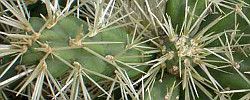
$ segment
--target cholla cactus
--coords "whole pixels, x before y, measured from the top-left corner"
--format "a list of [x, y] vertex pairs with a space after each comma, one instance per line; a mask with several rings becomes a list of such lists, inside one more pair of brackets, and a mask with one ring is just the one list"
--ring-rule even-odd
[[[129, 78], [136, 78], [145, 71], [146, 67], [145, 60], [151, 56], [143, 55], [143, 51], [147, 45], [142, 45], [146, 42], [129, 42], [138, 37], [126, 33], [129, 32], [120, 27], [127, 25], [119, 24], [122, 18], [116, 18], [122, 14], [113, 15], [110, 10], [114, 10], [114, 1], [110, 1], [107, 6], [103, 1], [97, 1], [83, 2], [77, 1], [77, 6], [72, 8], [74, 1], [75, 0], [67, 1], [65, 7], [61, 9], [58, 1], [51, 2], [47, 0], [42, 1], [46, 8], [40, 8], [47, 10], [47, 14], [40, 17], [33, 17], [28, 12], [27, 8], [22, 0], [12, 1], [2, 0], [1, 4], [7, 8], [2, 11], [3, 14], [0, 21], [3, 26], [8, 27], [1, 32], [1, 36], [6, 40], [4, 44], [1, 45], [1, 56], [4, 61], [2, 63], [2, 69], [0, 77], [1, 81], [0, 85], [3, 91], [8, 91], [16, 93], [16, 95], [21, 95], [33, 100], [48, 99], [77, 99], [81, 98], [88, 99], [92, 99], [104, 93], [104, 97], [111, 98], [111, 94], [116, 85], [113, 84], [118, 84], [127, 89], [123, 92], [128, 91], [134, 94], [134, 87], [124, 85], [126, 84], [132, 84]], [[85, 12], [83, 7], [88, 7], [88, 4], [92, 4], [96, 6], [94, 13], [101, 13], [96, 15], [94, 23], [91, 22], [92, 19], [88, 16], [86, 21], [79, 19], [81, 10], [84, 16]], [[7, 86], [12, 83], [18, 86]], [[135, 98], [139, 99], [138, 95], [135, 95]], [[106, 11], [102, 11], [106, 6]], [[66, 95], [68, 91], [71, 95]], [[4, 95], [10, 96], [3, 92]], [[98, 23], [98, 27], [94, 26]], [[96, 33], [92, 33], [94, 29]]]
[[146, 26], [150, 38], [155, 37], [159, 38], [152, 40], [152, 44], [159, 49], [148, 51], [151, 54], [157, 54], [157, 58], [152, 60], [147, 63], [152, 65], [146, 75], [136, 82], [146, 80], [143, 87], [139, 90], [141, 94], [146, 94], [147, 99], [159, 100], [160, 99], [170, 100], [179, 99], [216, 99], [249, 99], [249, 91], [250, 83], [248, 73], [249, 67], [245, 65], [249, 65], [249, 49], [248, 51], [250, 41], [245, 39], [249, 36], [246, 27], [250, 28], [248, 12], [249, 3], [242, 0], [182, 0], [154, 1], [144, 0], [144, 2], [135, 0], [130, 4], [136, 6], [132, 9], [136, 12], [141, 12], [140, 16], [135, 15], [133, 16], [144, 19], [141, 24], [143, 30]]
[[[248, 100], [250, 96], [249, 92], [250, 90], [249, 48], [250, 42], [248, 38], [250, 24], [249, 17], [249, 1], [245, 0], [131, 0], [37, 0], [1, 0], [1, 15], [0, 19], [1, 29], [1, 45], [0, 53], [1, 61], [0, 80], [1, 94], [0, 98], [5, 99], [16, 96], [20, 99], [26, 98], [34, 100], [47, 99], [53, 99], [76, 100], [81, 99], [88, 100], [92, 99], [157, 100], [163, 100], [223, 99], [235, 99]], [[34, 6], [40, 6], [39, 13], [33, 12]]]

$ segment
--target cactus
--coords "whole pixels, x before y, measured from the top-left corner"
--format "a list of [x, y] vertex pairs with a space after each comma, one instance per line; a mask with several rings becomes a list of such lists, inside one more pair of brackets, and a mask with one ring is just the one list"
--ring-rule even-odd
[[202, 100], [212, 99], [219, 100], [235, 99], [248, 100], [250, 88], [250, 60], [248, 56], [250, 55], [249, 47], [250, 43], [249, 38], [250, 17], [249, 8], [250, 2], [246, 0], [133, 0], [56, 0], [52, 1], [48, 0], [19, 0], [13, 1], [1, 0], [0, 35], [1, 41], [0, 58], [1, 56], [0, 79], [0, 98], [29, 99], [35, 100], [46, 99], [51, 99], [76, 100], [80, 99], [89, 100], [93, 99], [132, 100]]
[[[7, 75], [13, 68], [18, 69], [18, 68], [26, 73], [30, 73], [18, 86], [12, 88], [19, 89], [17, 94], [19, 94], [29, 86], [33, 84], [35, 88], [31, 88], [32, 94], [31, 99], [40, 99], [42, 88], [45, 86], [56, 91], [48, 91], [54, 99], [58, 96], [54, 92], [60, 93], [62, 99], [72, 99], [77, 98], [78, 87], [82, 87], [83, 94], [79, 94], [79, 96], [84, 95], [85, 98], [90, 98], [90, 93], [85, 93], [87, 91], [86, 85], [94, 86], [101, 89], [96, 92], [101, 91], [107, 95], [111, 95], [99, 84], [103, 84], [102, 81], [107, 81], [109, 85], [110, 83], [119, 81], [114, 79], [117, 75], [115, 74], [123, 75], [124, 71], [126, 72], [125, 77], [135, 78], [140, 76], [141, 73], [145, 73], [146, 68], [145, 60], [147, 60], [147, 56], [142, 53], [139, 48], [129, 47], [131, 39], [131, 34], [128, 34], [125, 29], [119, 27], [96, 33], [92, 35], [90, 28], [87, 22], [71, 15], [67, 16], [53, 16], [48, 15], [51, 19], [44, 19], [37, 17], [32, 17], [28, 20], [23, 16], [16, 16], [22, 24], [21, 23], [19, 28], [11, 23], [4, 23], [20, 29], [21, 33], [15, 33], [1, 32], [9, 41], [1, 51], [1, 54], [4, 58], [16, 56], [8, 60], [9, 64], [2, 70], [0, 78], [2, 79], [6, 77], [1, 86], [11, 83], [11, 82], [4, 84], [5, 82], [14, 78], [15, 74], [11, 73], [12, 77]], [[71, 89], [72, 94], [68, 96], [64, 93], [62, 88], [63, 84], [59, 84], [57, 78], [61, 78], [65, 85], [71, 85], [72, 91]], [[14, 8], [15, 11], [11, 11], [11, 7], [9, 9], [15, 16], [16, 10], [19, 14], [23, 9]], [[7, 7], [14, 2], [1, 1], [2, 4]], [[47, 6], [51, 3], [45, 2]], [[70, 77], [62, 78], [66, 75]], [[47, 81], [47, 86], [43, 83]], [[41, 96], [44, 98], [49, 98], [45, 96]], [[18, 74], [25, 74], [24, 73], [15, 73]], [[139, 45], [145, 43], [140, 43]]]
[[[149, 75], [140, 79], [146, 80], [145, 84], [148, 91], [147, 98], [154, 100], [158, 100], [165, 97], [161, 94], [165, 94], [166, 97], [171, 97], [165, 88], [160, 89], [156, 84], [162, 83], [163, 87], [167, 87], [167, 90], [177, 89], [173, 91], [180, 91], [178, 98], [187, 100], [192, 99], [198, 99], [202, 100], [207, 99], [243, 99], [247, 98], [250, 84], [248, 72], [250, 68], [246, 65], [249, 65], [249, 49], [248, 51], [249, 45], [247, 26], [249, 29], [249, 9], [248, 1], [238, 0], [167, 0], [169, 1], [159, 3], [152, 1], [145, 0], [145, 5], [139, 5], [136, 1], [132, 3], [138, 6], [134, 11], [142, 12], [148, 14], [143, 17], [147, 22], [149, 26], [148, 30], [151, 32], [150, 37], [160, 37], [154, 40], [155, 47], [158, 47], [158, 52], [153, 52], [158, 55], [158, 57], [148, 62], [152, 64], [152, 66], [148, 71]], [[173, 80], [167, 84], [162, 81], [166, 80], [165, 76], [170, 77], [167, 79], [172, 79], [168, 74], [177, 76], [175, 82], [180, 82], [172, 87], [171, 83]], [[174, 100], [177, 98], [165, 98], [167, 100]], [[156, 89], [164, 93], [159, 93], [158, 93]], [[144, 9], [146, 10], [138, 10], [138, 8]], [[158, 13], [162, 11], [167, 13]]]

